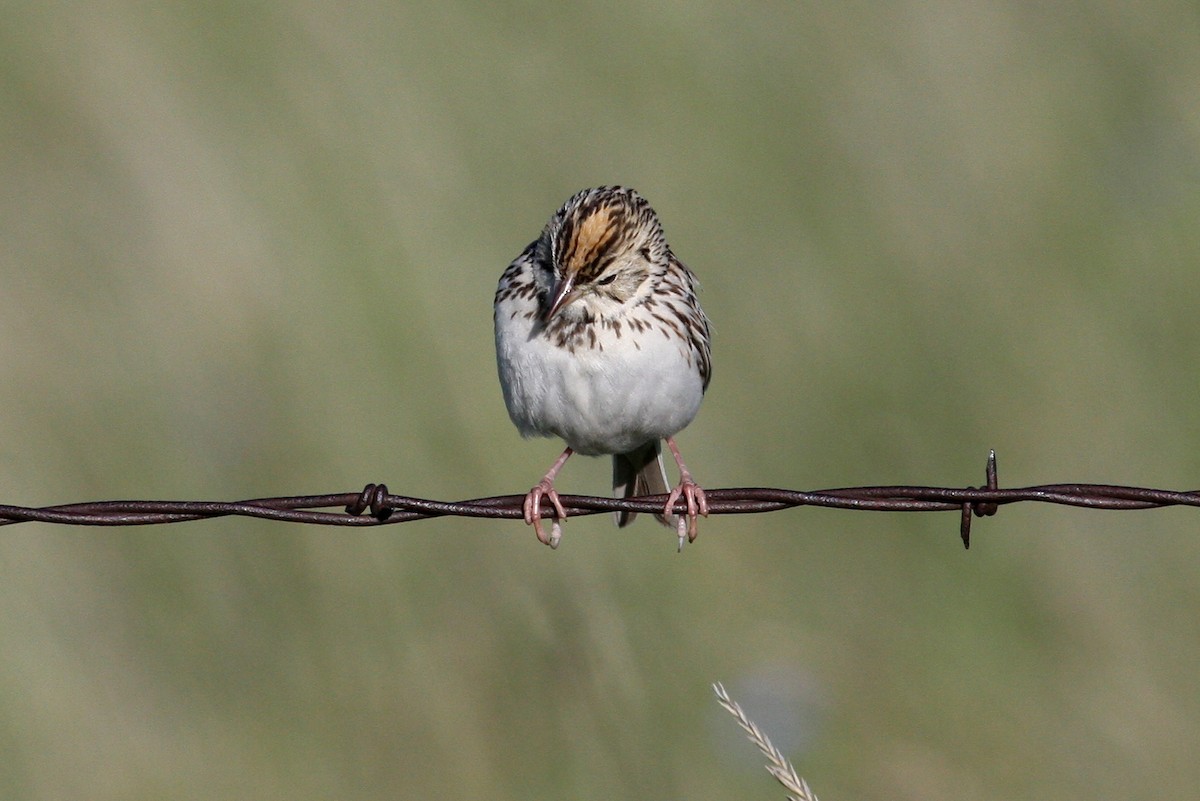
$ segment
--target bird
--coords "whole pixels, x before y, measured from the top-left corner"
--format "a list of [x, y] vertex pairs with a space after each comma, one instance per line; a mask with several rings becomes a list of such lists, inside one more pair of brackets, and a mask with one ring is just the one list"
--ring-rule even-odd
[[[695, 418], [711, 379], [710, 323], [697, 298], [698, 280], [669, 248], [657, 213], [636, 190], [620, 186], [601, 186], [576, 192], [551, 217], [539, 236], [502, 272], [494, 299], [495, 341], [499, 378], [508, 414], [522, 436], [559, 437], [567, 447], [523, 500], [523, 516], [540, 541], [556, 549], [566, 515], [553, 482], [571, 454], [611, 455], [616, 497], [669, 494], [658, 521], [676, 530], [680, 549], [697, 536], [697, 515], [708, 516], [707, 498], [683, 461], [674, 437]], [[662, 450], [664, 440], [678, 467], [681, 481], [669, 492]], [[549, 534], [542, 527], [542, 499], [553, 507], [554, 521]], [[636, 515], [625, 511], [613, 513], [618, 527], [629, 525]], [[672, 511], [681, 496], [687, 503], [683, 518]]]

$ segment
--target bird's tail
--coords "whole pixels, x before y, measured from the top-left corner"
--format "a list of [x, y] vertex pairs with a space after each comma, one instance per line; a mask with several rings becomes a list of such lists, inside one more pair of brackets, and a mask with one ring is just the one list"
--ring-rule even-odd
[[[661, 447], [661, 441], [655, 440], [630, 453], [613, 455], [613, 481], [614, 497], [621, 498], [645, 495], [666, 494], [670, 492]], [[636, 513], [622, 511], [613, 513], [617, 527], [624, 527], [634, 520]], [[676, 516], [656, 513], [655, 518], [664, 525], [673, 529], [676, 525]]]

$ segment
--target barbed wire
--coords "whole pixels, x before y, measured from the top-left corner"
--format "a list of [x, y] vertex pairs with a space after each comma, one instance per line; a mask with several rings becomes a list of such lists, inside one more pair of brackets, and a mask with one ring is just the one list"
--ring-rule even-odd
[[[227, 516], [241, 516], [298, 523], [357, 527], [386, 525], [445, 516], [500, 519], [522, 519], [524, 495], [507, 495], [452, 502], [432, 500], [391, 494], [385, 484], [369, 484], [358, 492], [253, 499], [235, 502], [111, 500], [35, 508], [0, 504], [0, 526], [31, 522], [84, 526], [131, 526], [174, 523]], [[1021, 502], [1037, 502], [1109, 510], [1136, 510], [1176, 506], [1200, 506], [1200, 491], [1178, 491], [1100, 484], [1070, 483], [1007, 489], [999, 488], [995, 454], [992, 450], [987, 459], [985, 484], [979, 487], [872, 486], [804, 491], [770, 488], [727, 488], [706, 490], [710, 515], [765, 513], [803, 506], [882, 512], [921, 512], [960, 511], [959, 533], [965, 547], [970, 547], [971, 518], [994, 515], [1000, 506]], [[665, 494], [621, 499], [593, 496], [559, 495], [568, 517], [623, 511], [646, 513], [661, 512], [666, 499]], [[549, 519], [555, 513], [548, 501], [543, 500], [543, 515]], [[679, 499], [674, 512], [686, 513], [686, 502]], [[318, 511], [338, 507], [343, 511]]]

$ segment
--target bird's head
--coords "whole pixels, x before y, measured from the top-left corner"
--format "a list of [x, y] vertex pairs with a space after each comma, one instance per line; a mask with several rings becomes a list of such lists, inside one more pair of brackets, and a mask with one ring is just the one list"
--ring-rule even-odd
[[549, 291], [544, 298], [544, 322], [559, 317], [573, 321], [585, 321], [615, 316], [650, 293], [655, 277], [666, 271], [669, 252], [657, 215], [641, 195], [629, 188], [607, 186], [581, 191], [568, 200], [552, 218], [543, 233]]

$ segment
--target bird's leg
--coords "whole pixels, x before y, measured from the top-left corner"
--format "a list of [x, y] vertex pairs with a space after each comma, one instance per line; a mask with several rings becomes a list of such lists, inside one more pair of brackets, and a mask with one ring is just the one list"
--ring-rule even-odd
[[[687, 507], [686, 517], [687, 521], [687, 537], [689, 542], [694, 541], [697, 535], [697, 515], [708, 516], [708, 506], [704, 491], [693, 479], [683, 460], [673, 437], [667, 437], [666, 441], [680, 471], [680, 482], [670, 493], [664, 509], [666, 514], [671, 514], [676, 501], [682, 496], [686, 499]], [[680, 543], [682, 547], [683, 521], [681, 517], [680, 524]]]
[[[557, 548], [561, 535], [561, 521], [565, 519], [566, 513], [553, 486], [555, 477], [572, 454], [572, 450], [569, 446], [560, 455], [537, 485], [533, 487], [524, 499], [523, 509], [525, 522], [533, 526], [538, 540], [552, 548]], [[544, 495], [555, 509], [555, 521], [548, 536], [541, 527], [541, 502]]]

